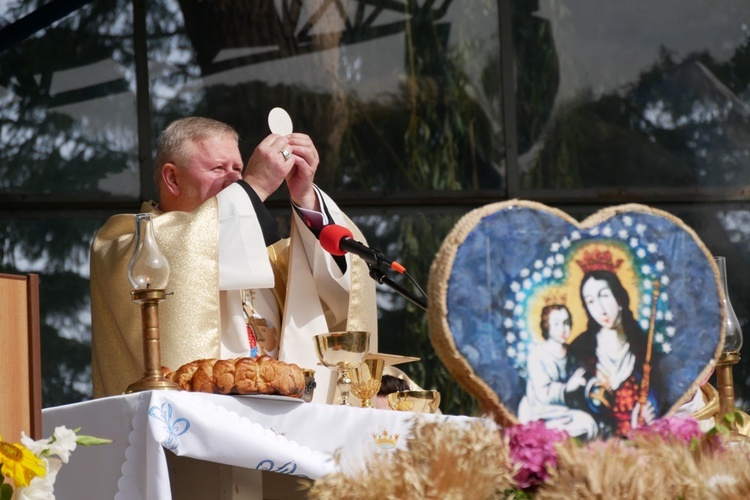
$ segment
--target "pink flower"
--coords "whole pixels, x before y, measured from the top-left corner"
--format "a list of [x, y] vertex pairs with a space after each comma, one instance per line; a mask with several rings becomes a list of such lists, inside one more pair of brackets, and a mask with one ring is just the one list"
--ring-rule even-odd
[[554, 445], [567, 439], [568, 435], [565, 431], [548, 429], [541, 420], [525, 424], [516, 425], [505, 430], [505, 436], [508, 441], [510, 458], [516, 464], [521, 467], [514, 477], [520, 488], [526, 488], [543, 483], [549, 476], [549, 469], [557, 466], [557, 456]]
[[655, 421], [649, 426], [632, 430], [629, 434], [630, 438], [640, 435], [658, 435], [663, 439], [674, 439], [684, 443], [689, 444], [693, 438], [699, 439], [703, 436], [703, 432], [701, 431], [697, 420], [691, 417], [682, 417], [673, 416], [661, 418]]

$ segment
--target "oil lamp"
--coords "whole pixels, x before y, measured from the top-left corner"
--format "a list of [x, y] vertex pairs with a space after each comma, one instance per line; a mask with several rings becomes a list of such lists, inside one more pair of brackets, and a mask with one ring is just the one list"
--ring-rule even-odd
[[[717, 383], [719, 395], [719, 418], [723, 419], [726, 415], [736, 412], [732, 367], [740, 361], [740, 352], [743, 342], [742, 332], [736, 315], [730, 301], [728, 292], [725, 257], [714, 257], [719, 273], [720, 285], [722, 289], [722, 304], [725, 314], [725, 339], [721, 355], [717, 363]], [[736, 424], [732, 424], [730, 439], [735, 440], [742, 440], [746, 439], [737, 430]]]
[[148, 390], [179, 390], [179, 386], [162, 375], [161, 370], [158, 305], [166, 296], [165, 288], [169, 280], [169, 263], [158, 247], [150, 214], [142, 213], [135, 216], [135, 246], [128, 268], [128, 278], [133, 288], [131, 295], [133, 301], [140, 304], [143, 342], [143, 355], [145, 370], [143, 377], [128, 386], [126, 393], [130, 393]]

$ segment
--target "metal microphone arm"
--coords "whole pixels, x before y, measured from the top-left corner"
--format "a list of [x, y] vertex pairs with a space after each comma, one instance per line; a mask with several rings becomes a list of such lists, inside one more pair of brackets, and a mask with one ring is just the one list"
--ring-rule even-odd
[[370, 271], [369, 275], [376, 281], [381, 284], [384, 284], [388, 286], [405, 298], [425, 311], [427, 311], [427, 304], [423, 299], [414, 296], [387, 276], [385, 274], [381, 269], [368, 263]]

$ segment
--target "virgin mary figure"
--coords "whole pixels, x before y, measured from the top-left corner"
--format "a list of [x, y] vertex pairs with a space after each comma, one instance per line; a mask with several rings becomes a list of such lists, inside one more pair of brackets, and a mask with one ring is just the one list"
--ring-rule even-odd
[[625, 436], [631, 428], [650, 423], [655, 420], [659, 408], [656, 396], [661, 374], [644, 367], [658, 364], [655, 359], [647, 359], [648, 337], [639, 326], [630, 308], [630, 297], [617, 275], [622, 259], [614, 263], [610, 250], [585, 251], [582, 260], [576, 261], [584, 273], [580, 287], [580, 294], [588, 319], [587, 328], [571, 342], [568, 351], [571, 365], [583, 368], [587, 382], [578, 401], [583, 401], [598, 421], [601, 437], [615, 436]]

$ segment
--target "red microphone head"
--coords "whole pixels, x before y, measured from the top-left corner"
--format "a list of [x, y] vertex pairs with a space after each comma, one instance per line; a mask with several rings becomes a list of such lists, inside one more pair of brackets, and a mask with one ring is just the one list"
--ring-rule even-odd
[[323, 227], [318, 238], [322, 248], [332, 255], [341, 256], [346, 254], [346, 251], [342, 250], [340, 246], [341, 240], [345, 238], [353, 238], [352, 232], [348, 228], [334, 224], [330, 224]]

